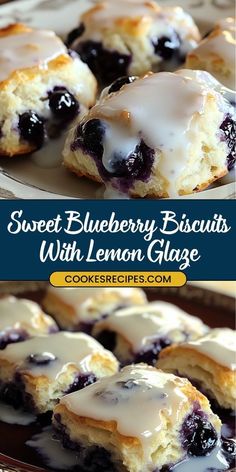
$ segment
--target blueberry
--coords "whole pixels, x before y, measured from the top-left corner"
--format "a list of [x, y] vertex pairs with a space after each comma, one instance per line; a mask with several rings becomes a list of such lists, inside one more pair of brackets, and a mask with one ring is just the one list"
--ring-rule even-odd
[[114, 471], [114, 465], [111, 459], [111, 457], [110, 453], [103, 448], [95, 446], [95, 447], [88, 449], [85, 458], [84, 463], [85, 469], [94, 472], [102, 471], [103, 472], [110, 472]]
[[103, 83], [108, 84], [112, 82], [118, 78], [122, 76], [127, 75], [128, 68], [131, 62], [131, 54], [122, 54], [117, 51], [111, 51], [103, 47], [102, 43], [95, 41], [84, 41], [86, 42], [81, 42], [77, 45], [76, 49], [80, 56], [83, 61], [87, 63], [90, 68], [97, 78]]
[[6, 403], [12, 405], [14, 408], [18, 409], [18, 408], [22, 407], [23, 399], [23, 391], [18, 387], [20, 386], [16, 385], [12, 382], [10, 383], [4, 384], [0, 389], [0, 399]]
[[103, 148], [102, 143], [105, 130], [104, 126], [100, 120], [97, 119], [93, 119], [79, 125], [74, 143], [72, 145], [72, 150], [76, 150], [77, 148], [81, 148], [93, 157], [97, 159], [102, 159], [103, 152]]
[[234, 167], [236, 160], [236, 149], [235, 145], [236, 139], [236, 123], [230, 115], [228, 114], [223, 122], [220, 127], [224, 134], [224, 140], [225, 140], [227, 144], [229, 149], [229, 153], [227, 157], [227, 162], [228, 170], [230, 171]]
[[89, 385], [93, 383], [97, 380], [94, 374], [93, 373], [83, 374], [83, 373], [78, 375], [65, 393], [67, 394], [70, 393], [80, 390]]
[[153, 152], [142, 140], [136, 147], [134, 151], [128, 156], [123, 158], [123, 159], [115, 155], [112, 160], [113, 164], [111, 163], [113, 170], [112, 175], [113, 177], [138, 178], [143, 177], [146, 171], [147, 167], [150, 168], [150, 162], [150, 158]]
[[79, 37], [84, 33], [85, 29], [85, 27], [83, 23], [81, 23], [78, 27], [73, 29], [68, 35], [66, 41], [66, 45], [69, 46]]
[[100, 398], [106, 403], [116, 405], [114, 404], [118, 404], [119, 400], [118, 396], [113, 392], [108, 390], [104, 390], [96, 392], [95, 396]]
[[15, 330], [13, 329], [6, 332], [0, 332], [0, 350], [6, 349], [5, 348], [6, 346], [11, 343], [15, 343], [20, 342], [25, 340], [28, 336], [26, 332], [22, 330]]
[[28, 356], [27, 361], [28, 362], [32, 364], [39, 365], [46, 365], [56, 360], [56, 356], [54, 356], [54, 354], [46, 352], [44, 353], [40, 353], [30, 354], [32, 355]]
[[172, 343], [166, 338], [162, 338], [154, 342], [145, 349], [136, 354], [135, 359], [135, 363], [143, 363], [141, 362], [151, 365], [155, 365], [156, 362], [159, 354], [161, 350], [170, 345]]
[[75, 151], [80, 148], [91, 156], [95, 160], [99, 173], [104, 181], [114, 177], [119, 177], [121, 181], [121, 185], [125, 187], [132, 184], [134, 179], [139, 179], [143, 181], [148, 180], [154, 160], [154, 151], [145, 144], [143, 140], [138, 144], [133, 152], [128, 156], [124, 156], [124, 158], [115, 155], [111, 156], [111, 164], [112, 172], [108, 172], [104, 167], [102, 162], [103, 152], [103, 140], [105, 132], [105, 125], [98, 119], [92, 119], [78, 126], [75, 139], [71, 146], [72, 151]]
[[38, 115], [33, 111], [29, 111], [19, 116], [19, 125], [20, 135], [22, 139], [31, 143], [39, 149], [43, 144], [45, 136], [45, 131], [44, 120]]
[[117, 385], [123, 389], [131, 390], [132, 389], [139, 387], [139, 383], [136, 381], [132, 379], [128, 379], [130, 380], [117, 382]]
[[119, 91], [123, 85], [129, 84], [135, 81], [138, 78], [135, 76], [123, 76], [125, 77], [121, 77], [114, 81], [109, 88], [108, 93], [108, 94]]
[[54, 116], [58, 119], [64, 121], [69, 121], [73, 119], [77, 115], [79, 111], [79, 104], [76, 98], [66, 88], [62, 87], [55, 87], [53, 91], [49, 95], [49, 106]]
[[215, 446], [217, 441], [217, 435], [216, 431], [212, 425], [204, 416], [202, 412], [196, 412], [188, 416], [184, 423], [182, 430], [182, 445], [189, 455], [196, 456], [204, 456], [210, 453]]
[[170, 60], [176, 52], [177, 51], [179, 50], [181, 42], [180, 38], [177, 33], [173, 32], [171, 37], [161, 36], [163, 37], [158, 38], [154, 41], [153, 42], [154, 49], [156, 54], [160, 56], [162, 59], [166, 60]]

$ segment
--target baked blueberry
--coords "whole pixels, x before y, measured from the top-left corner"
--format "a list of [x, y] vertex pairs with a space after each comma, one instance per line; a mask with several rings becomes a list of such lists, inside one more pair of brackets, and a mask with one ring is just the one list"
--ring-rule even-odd
[[0, 384], [0, 399], [4, 402], [11, 405], [15, 408], [17, 409], [21, 407], [22, 406], [23, 392], [19, 387], [19, 385], [12, 383], [14, 382], [10, 382], [3, 385]]
[[53, 91], [49, 95], [49, 106], [55, 118], [56, 118], [62, 121], [69, 121], [73, 119], [77, 115], [79, 111], [79, 104], [76, 98], [64, 87], [55, 87]]
[[138, 78], [135, 76], [123, 76], [125, 77], [121, 77], [114, 81], [109, 88], [108, 93], [108, 94], [119, 91], [123, 85], [129, 84], [135, 81]]
[[56, 357], [51, 353], [45, 352], [43, 353], [39, 353], [31, 354], [27, 359], [28, 362], [32, 364], [38, 365], [46, 365], [56, 360]]
[[201, 411], [197, 411], [188, 416], [184, 423], [182, 430], [182, 445], [189, 455], [194, 456], [204, 456], [210, 453], [215, 446], [217, 441], [217, 435], [216, 431], [212, 425], [204, 416]]
[[131, 379], [130, 379], [126, 381], [121, 381], [117, 382], [117, 385], [123, 389], [131, 390], [135, 388], [139, 387], [139, 385], [138, 381]]
[[171, 37], [163, 36], [153, 41], [153, 45], [155, 50], [155, 53], [165, 60], [170, 60], [176, 53], [179, 49], [181, 44], [181, 41], [179, 36], [177, 33], [173, 32]]
[[65, 393], [67, 394], [80, 390], [89, 385], [93, 383], [97, 380], [95, 375], [93, 373], [89, 373], [85, 374], [86, 373], [82, 373], [78, 375], [74, 381], [66, 391]]
[[79, 37], [84, 33], [85, 29], [85, 27], [83, 23], [79, 23], [81, 24], [76, 28], [73, 29], [68, 35], [66, 40], [66, 44], [68, 47]]
[[236, 149], [235, 145], [236, 139], [236, 123], [230, 115], [228, 114], [223, 122], [220, 127], [224, 134], [224, 138], [227, 144], [230, 151], [227, 157], [227, 162], [228, 170], [230, 170], [234, 167], [236, 159]]
[[171, 342], [168, 338], [164, 338], [156, 341], [151, 344], [152, 345], [147, 347], [149, 348], [143, 350], [136, 354], [135, 359], [135, 363], [139, 363], [143, 362], [149, 365], [155, 365], [156, 362], [159, 354], [162, 350], [163, 349], [171, 344]]
[[114, 404], [114, 405], [118, 403], [119, 401], [119, 399], [117, 395], [114, 391], [106, 390], [103, 390], [96, 392], [95, 396], [100, 398], [106, 403], [110, 404]]
[[76, 49], [80, 56], [83, 61], [87, 63], [90, 68], [97, 78], [103, 83], [110, 83], [122, 76], [127, 75], [128, 68], [131, 62], [131, 54], [122, 54], [117, 51], [112, 51], [104, 48], [101, 42], [90, 40], [83, 42], [79, 43]]
[[20, 134], [21, 138], [33, 144], [39, 149], [43, 144], [45, 136], [45, 130], [44, 121], [38, 114], [33, 111], [29, 111], [19, 116], [19, 125]]
[[23, 341], [28, 337], [26, 332], [22, 330], [13, 329], [6, 332], [0, 332], [0, 350], [3, 350], [9, 344], [18, 342]]
[[78, 126], [77, 130], [77, 134], [74, 142], [72, 145], [72, 150], [77, 150], [75, 149], [80, 148], [89, 153], [93, 157], [97, 159], [101, 159], [103, 154], [103, 148], [102, 143], [105, 130], [104, 126], [99, 119], [92, 119]]
[[111, 167], [113, 168], [112, 177], [116, 177], [128, 179], [138, 179], [145, 180], [150, 176], [151, 168], [153, 163], [154, 157], [154, 151], [145, 144], [143, 140], [141, 140], [140, 144], [137, 145], [135, 149], [128, 157], [120, 158], [120, 156], [113, 156], [111, 163]]
[[89, 471], [94, 472], [100, 471], [107, 472], [112, 472], [114, 469], [114, 465], [111, 459], [111, 454], [103, 448], [99, 447], [94, 447], [89, 449], [88, 452], [85, 458], [84, 462], [85, 470], [87, 467]]

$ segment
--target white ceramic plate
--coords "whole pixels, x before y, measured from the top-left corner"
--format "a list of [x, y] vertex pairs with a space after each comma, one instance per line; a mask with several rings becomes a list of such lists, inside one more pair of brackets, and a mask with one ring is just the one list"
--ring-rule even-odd
[[[10, 159], [0, 158], [0, 198], [73, 198], [90, 199], [99, 198], [102, 194], [100, 186], [86, 179], [79, 179], [64, 169], [61, 164], [61, 150], [63, 143], [51, 142], [49, 146], [40, 150], [36, 153], [40, 159], [35, 159], [35, 155]], [[34, 27], [53, 29], [61, 36], [66, 36], [68, 32], [78, 24], [80, 14], [92, 4], [94, 0], [19, 0], [0, 6], [0, 27], [15, 22], [22, 22]], [[159, 0], [159, 4], [172, 5], [179, 4], [192, 15], [203, 33], [208, 32], [213, 23], [220, 18], [234, 15], [234, 0]], [[235, 197], [235, 174], [231, 173], [226, 178], [222, 179], [212, 188], [198, 194], [180, 198], [222, 199]], [[44, 164], [37, 165], [40, 160]], [[49, 164], [53, 160], [55, 164]]]

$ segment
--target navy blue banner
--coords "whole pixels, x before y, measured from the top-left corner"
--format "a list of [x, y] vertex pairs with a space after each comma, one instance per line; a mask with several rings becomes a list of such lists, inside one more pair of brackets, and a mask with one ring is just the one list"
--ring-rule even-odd
[[86, 200], [54, 201], [2, 201], [0, 212], [0, 247], [1, 257], [0, 280], [47, 280], [52, 272], [57, 271], [183, 271], [189, 280], [235, 280], [235, 274], [235, 205], [235, 201], [174, 200], [151, 201], [143, 200], [126, 200], [90, 201]]

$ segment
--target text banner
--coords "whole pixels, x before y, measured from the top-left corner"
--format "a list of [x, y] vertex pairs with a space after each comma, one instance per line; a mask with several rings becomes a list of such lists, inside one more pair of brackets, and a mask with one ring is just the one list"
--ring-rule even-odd
[[183, 271], [188, 280], [235, 280], [235, 274], [232, 249], [235, 241], [235, 210], [233, 201], [175, 200], [149, 201], [119, 200], [95, 201], [83, 200], [21, 201], [2, 201], [0, 216], [1, 265], [0, 280], [48, 280], [52, 272], [73, 271], [79, 272], [142, 271]]

